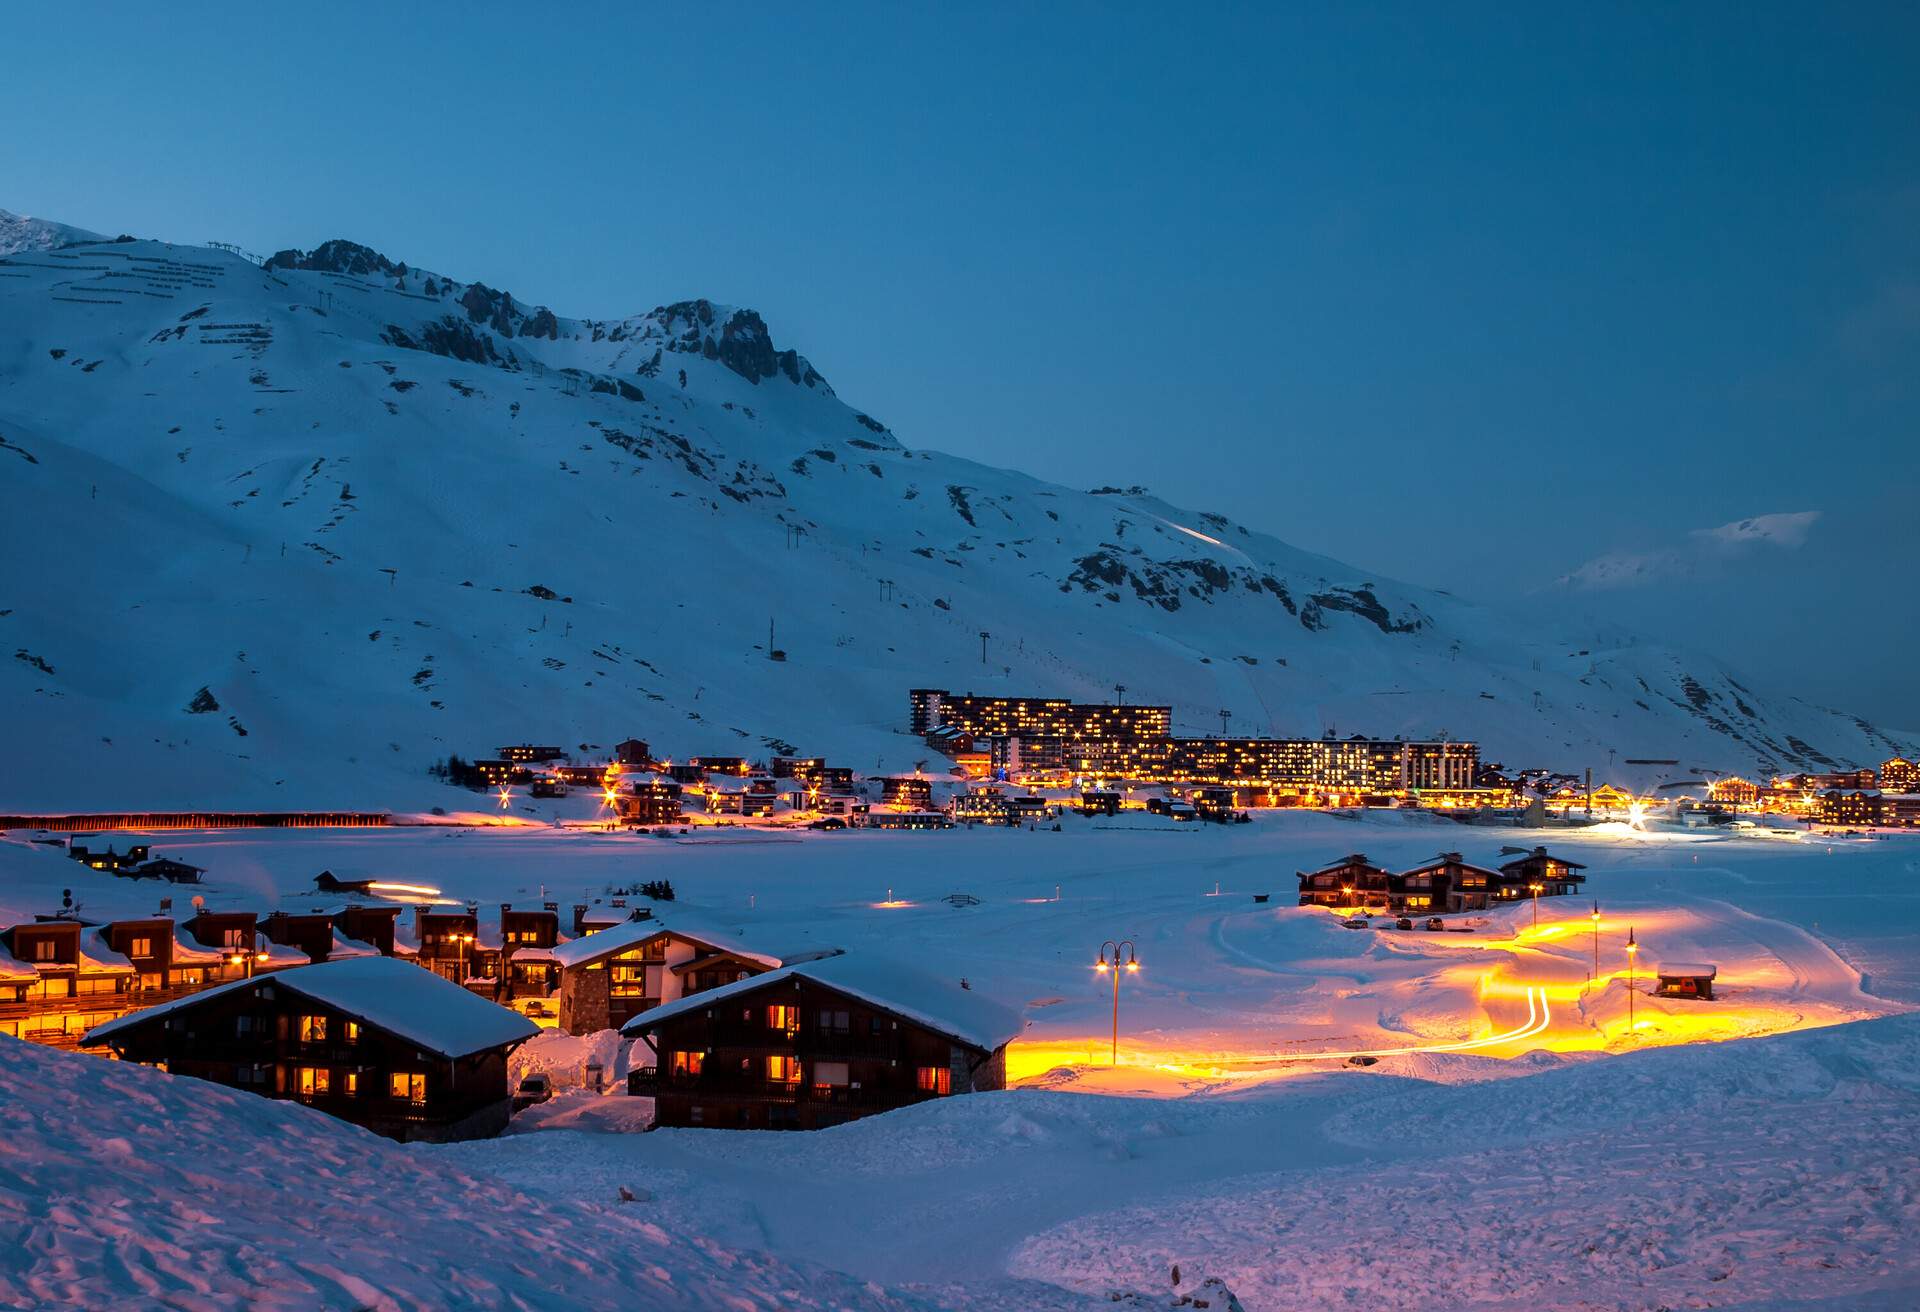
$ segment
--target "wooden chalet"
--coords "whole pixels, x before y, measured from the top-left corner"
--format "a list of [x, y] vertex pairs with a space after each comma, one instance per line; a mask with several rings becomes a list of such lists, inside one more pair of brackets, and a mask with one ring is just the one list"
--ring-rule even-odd
[[142, 1007], [190, 993], [227, 978], [228, 953], [204, 946], [179, 933], [171, 916], [158, 916], [150, 918], [113, 921], [99, 928], [98, 937], [113, 952], [126, 959], [135, 972], [127, 998], [129, 1006]]
[[510, 1113], [507, 1058], [513, 1048], [538, 1032], [534, 1023], [408, 963], [370, 955], [238, 980], [101, 1024], [83, 1037], [82, 1046], [110, 1048], [118, 1057], [277, 1099], [296, 1100], [396, 1140], [444, 1141], [485, 1137], [504, 1129]]
[[317, 963], [344, 957], [382, 955], [373, 946], [343, 936], [336, 925], [336, 909], [323, 908], [301, 911], [276, 910], [260, 921], [260, 931], [270, 943], [302, 952], [309, 962]]
[[559, 945], [558, 903], [547, 903], [538, 908], [517, 908], [504, 902], [500, 907], [500, 954], [495, 999], [504, 1001], [526, 998], [546, 998], [552, 995], [559, 982], [560, 966], [552, 951]]
[[1455, 913], [1468, 910], [1484, 910], [1491, 904], [1503, 882], [1503, 875], [1498, 871], [1466, 863], [1459, 852], [1444, 852], [1432, 861], [1392, 877], [1389, 909], [1397, 913]]
[[1496, 891], [1496, 900], [1511, 900], [1530, 896], [1530, 884], [1542, 884], [1541, 896], [1574, 895], [1585, 881], [1585, 876], [1579, 873], [1587, 867], [1582, 864], [1551, 855], [1544, 847], [1536, 847], [1529, 853], [1499, 866], [1502, 881]]
[[630, 738], [615, 744], [613, 750], [615, 760], [624, 766], [633, 767], [650, 765], [652, 757], [650, 746], [646, 741], [635, 738]]
[[649, 1038], [657, 1055], [656, 1126], [811, 1130], [934, 1098], [1005, 1087], [1005, 1047], [1024, 1030], [1020, 1014], [970, 990], [964, 980], [934, 979], [915, 968], [849, 953], [793, 964], [659, 1006], [626, 1023], [623, 1034]]
[[675, 914], [664, 921], [647, 918], [632, 920], [560, 945], [550, 950], [559, 971], [558, 1025], [565, 1032], [578, 1035], [621, 1026], [640, 1013], [683, 997], [770, 971], [802, 956], [834, 949], [814, 949], [785, 953], [768, 951], [749, 943], [731, 929]]
[[1355, 852], [1313, 872], [1296, 872], [1299, 883], [1299, 905], [1344, 908], [1387, 905], [1392, 872], [1371, 862], [1365, 854]]
[[0, 930], [0, 1035], [71, 1048], [88, 1029], [121, 1013], [135, 984], [136, 970], [132, 963], [96, 937], [96, 927], [76, 919], [57, 918], [19, 924]]

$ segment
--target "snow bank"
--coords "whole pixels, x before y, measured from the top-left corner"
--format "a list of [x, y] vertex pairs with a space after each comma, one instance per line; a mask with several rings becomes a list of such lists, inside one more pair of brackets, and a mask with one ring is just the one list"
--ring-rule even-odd
[[0, 1039], [0, 1233], [0, 1307], [38, 1310], [57, 1306], [274, 1310], [504, 1308], [898, 1309], [925, 1308], [927, 1303], [812, 1267], [730, 1250], [696, 1236], [666, 1232], [642, 1203], [545, 1200], [457, 1169], [448, 1160], [409, 1150], [308, 1109], [161, 1073]]

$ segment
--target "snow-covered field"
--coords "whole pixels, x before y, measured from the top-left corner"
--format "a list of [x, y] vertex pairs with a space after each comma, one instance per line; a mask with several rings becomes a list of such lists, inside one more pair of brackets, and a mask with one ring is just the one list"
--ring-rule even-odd
[[[747, 1294], [793, 1279], [815, 1299], [878, 1307], [892, 1297], [951, 1307], [1052, 1307], [1134, 1290], [1157, 1301], [1217, 1275], [1252, 1309], [1360, 1307], [1901, 1307], [1920, 1297], [1920, 1017], [1920, 843], [1911, 838], [1800, 842], [1462, 827], [1426, 816], [1269, 816], [1237, 828], [1069, 819], [1061, 832], [695, 834], [682, 841], [535, 828], [256, 832], [165, 836], [161, 850], [210, 868], [209, 904], [303, 905], [318, 869], [398, 875], [480, 903], [591, 900], [638, 879], [670, 878], [683, 902], [750, 935], [904, 955], [1024, 1007], [1031, 1029], [1009, 1060], [1022, 1088], [935, 1103], [805, 1136], [681, 1130], [636, 1135], [637, 1100], [568, 1091], [496, 1142], [402, 1149], [341, 1129], [328, 1189], [360, 1191], [373, 1228], [421, 1208], [408, 1244], [381, 1244], [363, 1277], [403, 1306], [433, 1305], [432, 1273], [468, 1259], [494, 1272], [471, 1305], [508, 1305], [504, 1250], [518, 1243], [528, 1288], [590, 1292], [639, 1252], [681, 1284], [651, 1305], [711, 1305], [689, 1284], [727, 1253]], [[91, 1139], [56, 1149], [86, 1155], [91, 1175], [0, 1174], [0, 1210], [29, 1228], [0, 1289], [164, 1289], [180, 1299], [257, 1244], [288, 1272], [287, 1244], [331, 1264], [359, 1241], [275, 1236], [264, 1192], [245, 1197], [248, 1220], [193, 1225], [139, 1200], [140, 1152], [119, 1160]], [[1585, 863], [1601, 911], [1599, 984], [1586, 898], [1502, 909], [1469, 934], [1344, 929], [1328, 914], [1293, 907], [1294, 872], [1355, 850], [1397, 867], [1451, 849], [1481, 864], [1536, 841]], [[0, 1087], [15, 1118], [40, 1116], [49, 1144], [77, 1081], [109, 1080], [125, 1091], [105, 1129], [188, 1171], [184, 1109], [141, 1106], [180, 1095], [180, 1082], [5, 1045]], [[51, 911], [64, 886], [101, 915], [148, 910], [156, 893], [82, 871], [49, 849], [0, 842], [0, 907]], [[1622, 948], [1632, 926], [1642, 971], [1673, 958], [1717, 963], [1722, 1000], [1693, 1004], [1638, 996], [1629, 1029]], [[1120, 1068], [1105, 1064], [1111, 994], [1088, 967], [1102, 940], [1131, 937], [1145, 969], [1122, 984]], [[121, 1195], [114, 1263], [87, 1277], [83, 1235]], [[288, 1171], [227, 1174], [192, 1164], [196, 1188], [299, 1189]], [[221, 1092], [239, 1144], [262, 1118], [316, 1119]], [[601, 1045], [543, 1038], [525, 1053], [578, 1069]], [[637, 1217], [674, 1240], [668, 1254], [610, 1236]], [[454, 1194], [492, 1234], [482, 1247], [453, 1238]], [[317, 1284], [304, 1305], [350, 1306], [363, 1295]], [[1402, 1051], [1365, 1068], [1311, 1054]], [[567, 1217], [576, 1239], [554, 1244], [540, 1208]], [[484, 1184], [422, 1194], [417, 1173]], [[564, 1260], [592, 1251], [595, 1271], [575, 1280]]]

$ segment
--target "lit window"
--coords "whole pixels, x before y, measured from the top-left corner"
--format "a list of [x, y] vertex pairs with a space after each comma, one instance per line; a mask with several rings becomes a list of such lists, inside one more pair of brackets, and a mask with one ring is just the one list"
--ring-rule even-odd
[[942, 1066], [922, 1066], [917, 1068], [917, 1087], [922, 1091], [931, 1092], [941, 1097], [951, 1094], [951, 1068]]
[[127, 954], [136, 957], [147, 957], [152, 955], [152, 939], [143, 937], [136, 937], [130, 941]]
[[56, 959], [56, 943], [50, 939], [39, 939], [32, 942], [32, 960], [39, 962], [50, 962]]
[[323, 1015], [302, 1015], [300, 1019], [300, 1041], [308, 1043], [324, 1042], [327, 1038], [327, 1018]]
[[797, 1031], [799, 1027], [799, 1011], [796, 1006], [777, 1004], [767, 1007], [767, 1021], [769, 1028], [791, 1032]]
[[393, 1072], [390, 1078], [390, 1091], [392, 1098], [405, 1099], [417, 1104], [422, 1103], [426, 1100], [426, 1076], [422, 1073]]
[[360, 1039], [361, 1027], [357, 1021], [348, 1020], [344, 1022], [343, 1031], [343, 1040], [348, 1043], [355, 1043]]
[[308, 1067], [304, 1066], [297, 1069], [297, 1089], [301, 1097], [315, 1097], [328, 1095], [330, 1088], [330, 1069], [323, 1067]]
[[696, 1077], [701, 1073], [705, 1053], [698, 1051], [675, 1051], [670, 1054], [670, 1074], [676, 1076]]
[[349, 1071], [344, 1074], [344, 1093], [348, 1096], [357, 1096], [359, 1092], [359, 1073], [355, 1071]]
[[787, 1054], [777, 1054], [767, 1057], [767, 1077], [770, 1082], [796, 1084], [801, 1079], [801, 1064], [797, 1058]]

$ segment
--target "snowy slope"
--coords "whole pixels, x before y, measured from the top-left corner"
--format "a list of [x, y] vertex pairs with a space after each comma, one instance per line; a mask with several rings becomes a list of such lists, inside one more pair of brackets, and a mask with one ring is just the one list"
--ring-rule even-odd
[[864, 768], [909, 766], [928, 752], [900, 733], [909, 686], [987, 688], [1172, 702], [1182, 729], [1263, 733], [1475, 736], [1489, 759], [1606, 771], [1610, 754], [1745, 771], [1875, 761], [1912, 743], [1850, 716], [1750, 690], [1715, 662], [1623, 638], [1555, 631], [1366, 575], [1242, 526], [1130, 491], [1079, 492], [904, 444], [882, 422], [843, 401], [804, 357], [778, 347], [756, 314], [691, 300], [618, 321], [571, 320], [477, 283], [454, 282], [345, 242], [254, 263], [224, 251], [140, 241], [29, 250], [0, 262], [0, 490], [0, 688], [16, 743], [42, 765], [7, 785], [0, 807], [428, 805], [427, 761], [527, 737], [577, 746], [639, 735], [672, 754], [764, 751], [786, 743]]
[[0, 1307], [37, 1310], [58, 1307], [413, 1310], [450, 1308], [577, 1309], [616, 1307], [771, 1309], [906, 1309], [925, 1305], [808, 1265], [738, 1253], [682, 1231], [669, 1234], [641, 1207], [620, 1205], [613, 1189], [596, 1201], [544, 1201], [301, 1107], [125, 1064], [58, 1052], [0, 1036], [0, 1225], [11, 1238], [0, 1258]]

